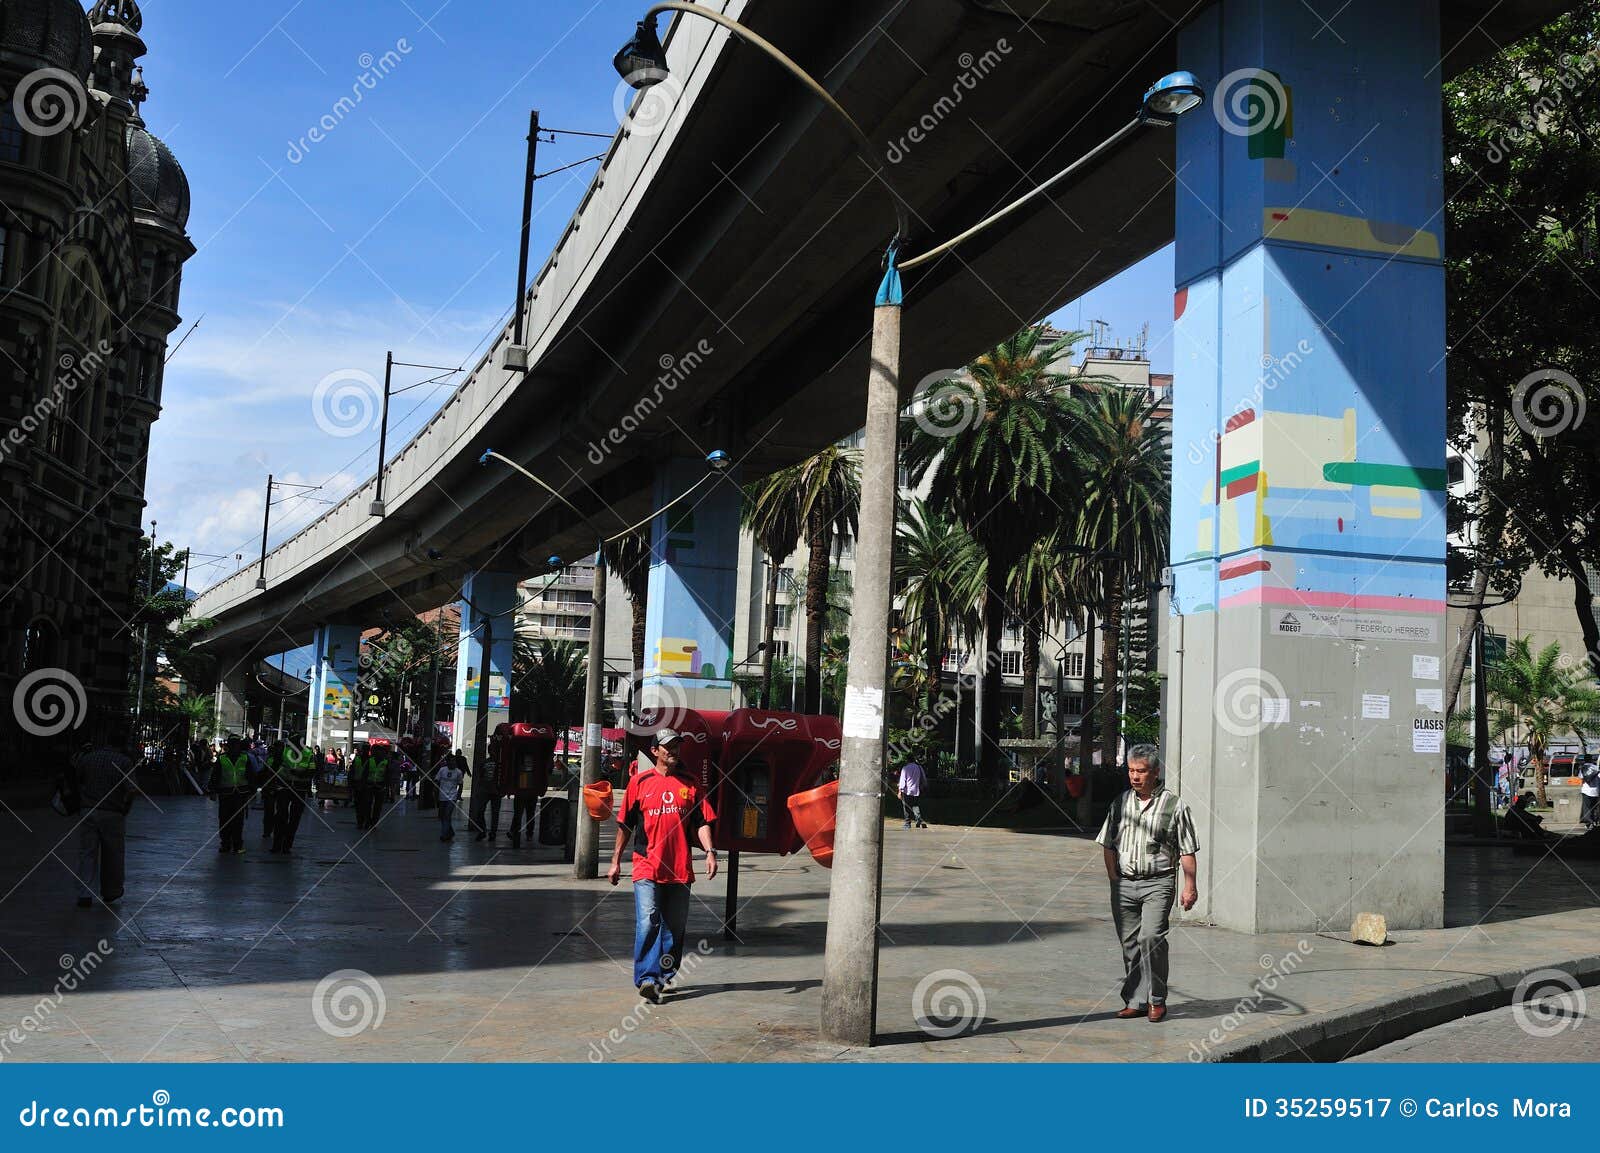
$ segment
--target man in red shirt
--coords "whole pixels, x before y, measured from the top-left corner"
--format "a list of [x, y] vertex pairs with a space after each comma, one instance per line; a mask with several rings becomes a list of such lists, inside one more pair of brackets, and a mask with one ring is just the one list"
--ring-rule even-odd
[[622, 853], [631, 840], [635, 841], [632, 872], [636, 906], [635, 983], [644, 999], [657, 1003], [675, 975], [684, 942], [693, 872], [690, 839], [692, 833], [706, 853], [706, 879], [714, 878], [719, 865], [709, 826], [715, 815], [698, 781], [681, 768], [678, 751], [681, 734], [664, 727], [655, 736], [652, 751], [654, 766], [636, 774], [629, 782], [618, 815], [618, 836], [607, 878], [613, 886], [620, 880]]

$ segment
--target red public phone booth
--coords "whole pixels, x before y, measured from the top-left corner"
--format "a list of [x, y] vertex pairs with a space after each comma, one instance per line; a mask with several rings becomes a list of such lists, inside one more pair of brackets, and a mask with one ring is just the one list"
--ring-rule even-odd
[[549, 784], [557, 740], [553, 727], [545, 724], [503, 723], [496, 727], [492, 739], [492, 748], [502, 795], [543, 796]]
[[[638, 733], [643, 739], [644, 746], [641, 755], [647, 762], [650, 757], [650, 734], [664, 727], [669, 727], [680, 733], [679, 760], [681, 766], [700, 781], [702, 789], [709, 792], [713, 778], [713, 768], [719, 754], [723, 724], [729, 712], [716, 710], [700, 710], [675, 707], [648, 712], [641, 718], [642, 726]], [[638, 766], [636, 762], [629, 766], [628, 777], [632, 777]]]
[[826, 762], [820, 758], [810, 722], [830, 719], [757, 709], [741, 709], [728, 714], [721, 727], [717, 782], [712, 795], [715, 812], [714, 844], [730, 852], [768, 852], [786, 855], [804, 847], [804, 840], [796, 831], [786, 802], [790, 796], [814, 786]]

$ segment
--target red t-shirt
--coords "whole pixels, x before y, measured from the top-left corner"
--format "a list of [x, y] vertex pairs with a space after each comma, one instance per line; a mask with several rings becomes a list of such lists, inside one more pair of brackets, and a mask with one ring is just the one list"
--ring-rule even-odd
[[694, 881], [691, 851], [694, 833], [701, 825], [711, 823], [715, 816], [709, 800], [696, 780], [679, 772], [664, 774], [652, 767], [639, 772], [630, 779], [618, 815], [618, 826], [633, 830], [633, 879], [672, 884], [688, 884]]

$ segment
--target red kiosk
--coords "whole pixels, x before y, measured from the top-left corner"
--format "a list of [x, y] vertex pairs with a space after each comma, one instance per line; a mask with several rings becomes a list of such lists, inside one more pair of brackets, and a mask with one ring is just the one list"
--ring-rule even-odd
[[[502, 723], [496, 727], [491, 737], [491, 748], [498, 770], [502, 796], [513, 796], [514, 802], [512, 817], [513, 841], [520, 842], [522, 830], [519, 822], [532, 806], [536, 811], [548, 787], [553, 767], [557, 736], [552, 726], [544, 724]], [[565, 841], [564, 827], [559, 841]], [[543, 834], [543, 823], [536, 819]], [[547, 843], [541, 834], [539, 843]]]

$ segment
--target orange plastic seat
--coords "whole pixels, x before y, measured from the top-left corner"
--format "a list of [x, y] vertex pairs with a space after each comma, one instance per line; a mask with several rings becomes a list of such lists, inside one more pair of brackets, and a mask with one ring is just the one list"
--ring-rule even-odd
[[839, 781], [832, 781], [817, 788], [790, 796], [787, 802], [796, 829], [803, 838], [808, 849], [816, 862], [823, 867], [831, 868], [838, 801]]
[[613, 787], [607, 779], [582, 787], [583, 800], [590, 816], [597, 821], [608, 820], [614, 812]]

